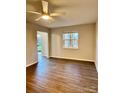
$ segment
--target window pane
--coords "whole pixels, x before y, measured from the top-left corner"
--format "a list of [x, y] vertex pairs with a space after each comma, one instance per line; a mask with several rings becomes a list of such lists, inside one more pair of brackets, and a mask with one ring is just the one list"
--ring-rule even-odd
[[70, 40], [64, 40], [64, 48], [69, 48], [70, 46]]
[[70, 34], [68, 33], [64, 34], [63, 35], [63, 39], [65, 40], [66, 39], [70, 39]]
[[78, 40], [72, 40], [72, 47], [74, 48], [78, 48]]
[[72, 33], [72, 39], [78, 39], [78, 33]]

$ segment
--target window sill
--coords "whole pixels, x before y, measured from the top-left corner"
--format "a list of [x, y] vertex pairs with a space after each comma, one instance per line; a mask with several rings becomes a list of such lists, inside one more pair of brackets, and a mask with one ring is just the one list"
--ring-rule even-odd
[[80, 48], [63, 48], [66, 49], [71, 49], [78, 50]]

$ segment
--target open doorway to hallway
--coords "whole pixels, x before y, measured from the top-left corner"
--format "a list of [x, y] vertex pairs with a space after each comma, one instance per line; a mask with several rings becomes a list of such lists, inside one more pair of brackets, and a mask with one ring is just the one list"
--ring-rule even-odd
[[43, 56], [48, 58], [48, 33], [47, 32], [37, 31], [37, 49], [38, 59], [38, 63], [40, 61]]

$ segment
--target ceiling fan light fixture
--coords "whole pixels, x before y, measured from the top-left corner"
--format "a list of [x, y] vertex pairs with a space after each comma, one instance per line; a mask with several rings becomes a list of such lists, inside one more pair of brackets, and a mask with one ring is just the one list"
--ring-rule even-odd
[[50, 18], [50, 16], [48, 15], [42, 15], [42, 19], [47, 20], [51, 19]]

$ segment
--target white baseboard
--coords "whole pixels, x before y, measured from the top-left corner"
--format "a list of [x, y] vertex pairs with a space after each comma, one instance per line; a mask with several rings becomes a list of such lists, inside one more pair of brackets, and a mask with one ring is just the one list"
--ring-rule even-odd
[[50, 57], [63, 59], [68, 59], [73, 60], [84, 61], [95, 62], [94, 60], [84, 59], [71, 58], [67, 57], [62, 57], [50, 56]]
[[37, 63], [39, 62], [36, 61], [34, 62], [33, 62], [30, 64], [26, 65], [26, 67], [28, 67]]

